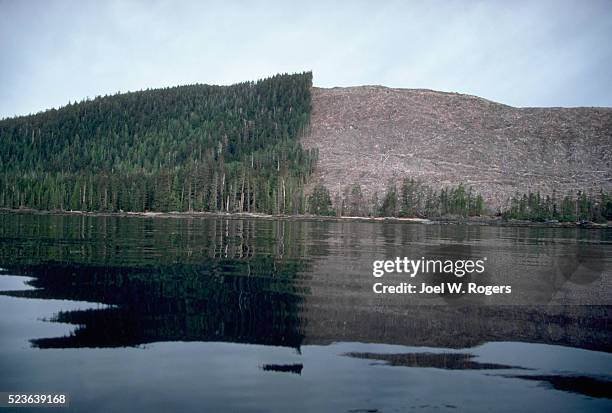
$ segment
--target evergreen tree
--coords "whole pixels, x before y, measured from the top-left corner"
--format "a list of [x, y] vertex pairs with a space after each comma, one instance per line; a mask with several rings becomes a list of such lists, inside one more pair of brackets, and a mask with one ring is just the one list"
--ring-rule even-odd
[[317, 184], [314, 188], [312, 193], [309, 199], [309, 213], [317, 215], [331, 216], [335, 215], [335, 211], [332, 207], [332, 203], [329, 191], [323, 184]]
[[380, 207], [379, 215], [385, 217], [394, 217], [398, 215], [398, 204], [397, 189], [395, 183], [391, 182], [388, 185], [386, 193], [384, 198]]
[[361, 216], [365, 215], [364, 197], [362, 191], [360, 184], [355, 184], [350, 187], [350, 191], [348, 195], [347, 209], [346, 214], [350, 216]]

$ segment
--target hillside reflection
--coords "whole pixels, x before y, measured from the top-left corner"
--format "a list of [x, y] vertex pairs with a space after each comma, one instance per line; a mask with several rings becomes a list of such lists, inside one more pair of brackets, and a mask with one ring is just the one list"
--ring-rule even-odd
[[221, 341], [299, 347], [303, 339], [299, 308], [305, 290], [293, 282], [307, 267], [307, 261], [286, 258], [299, 255], [296, 239], [302, 235], [283, 222], [275, 223], [236, 220], [168, 220], [128, 219], [61, 216], [2, 216], [0, 247], [2, 265], [8, 272], [33, 277], [32, 290], [2, 292], [11, 296], [44, 299], [61, 299], [109, 304], [111, 308], [63, 312], [54, 315], [51, 320], [77, 325], [72, 334], [64, 337], [33, 339], [32, 345], [42, 348], [103, 347], [133, 346], [160, 341]]
[[[16, 296], [34, 298], [97, 302], [111, 304], [112, 308], [64, 312], [55, 315], [52, 320], [79, 326], [71, 336], [31, 340], [34, 346], [43, 348], [102, 347], [131, 346], [160, 341], [214, 341], [239, 342], [299, 347], [303, 339], [298, 314], [300, 299], [289, 279], [296, 268], [286, 268], [266, 259], [247, 262], [225, 259], [196, 265], [176, 265], [151, 268], [123, 267], [103, 267], [49, 263], [21, 268], [22, 273], [35, 278], [31, 285], [37, 289], [7, 293]], [[277, 278], [269, 275], [278, 270], [284, 275]]]

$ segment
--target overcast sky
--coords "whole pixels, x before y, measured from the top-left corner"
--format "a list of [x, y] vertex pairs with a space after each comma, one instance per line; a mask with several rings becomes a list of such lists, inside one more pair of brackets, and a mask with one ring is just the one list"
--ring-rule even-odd
[[141, 1], [108, 1], [0, 0], [0, 117], [31, 113], [85, 98], [118, 92], [193, 83], [226, 84], [265, 77], [281, 72], [313, 71], [315, 86], [327, 87], [372, 84], [406, 88], [423, 88], [472, 94], [514, 106], [612, 106], [612, 1], [440, 1], [289, 1]]

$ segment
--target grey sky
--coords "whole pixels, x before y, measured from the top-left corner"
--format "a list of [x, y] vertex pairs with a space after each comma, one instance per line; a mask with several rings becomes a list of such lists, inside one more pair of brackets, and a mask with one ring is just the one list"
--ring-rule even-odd
[[345, 1], [206, 2], [150, 1], [0, 1], [0, 117], [31, 113], [72, 101], [103, 94], [193, 83], [227, 84], [264, 77], [281, 72], [313, 71], [315, 85], [325, 87], [370, 84], [410, 88], [426, 88], [472, 94], [515, 106], [612, 106], [612, 1], [508, 1], [492, 2], [446, 1]]

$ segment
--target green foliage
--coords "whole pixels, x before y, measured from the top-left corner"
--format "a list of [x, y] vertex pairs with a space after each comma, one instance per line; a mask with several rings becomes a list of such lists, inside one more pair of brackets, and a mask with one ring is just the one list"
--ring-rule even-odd
[[600, 213], [603, 219], [608, 220], [612, 220], [612, 197], [609, 193], [605, 193], [602, 191], [604, 190], [600, 191], [600, 201], [601, 199], [600, 206]]
[[100, 97], [34, 115], [0, 120], [0, 206], [11, 208], [28, 207], [40, 209], [159, 211], [203, 211], [299, 213], [304, 209], [303, 190], [316, 160], [316, 153], [303, 150], [297, 140], [308, 127], [311, 108], [312, 74], [279, 75], [256, 82], [247, 82], [230, 86], [193, 85]]
[[379, 216], [393, 217], [397, 216], [398, 210], [398, 202], [397, 189], [395, 183], [389, 182], [387, 188], [386, 193], [379, 210]]
[[309, 213], [317, 215], [332, 216], [336, 214], [332, 207], [332, 203], [329, 191], [323, 184], [317, 184], [314, 188], [312, 193], [309, 198]]
[[454, 188], [445, 188], [440, 193], [438, 201], [438, 205], [433, 206], [438, 209], [439, 215], [458, 215], [463, 217], [472, 216], [478, 216], [484, 214], [485, 210], [484, 200], [480, 194], [474, 194], [471, 187], [466, 191], [465, 187], [461, 184]]
[[419, 217], [428, 217], [459, 216], [463, 217], [483, 215], [485, 207], [481, 194], [474, 195], [472, 189], [466, 190], [462, 184], [454, 188], [443, 188], [439, 194], [426, 185], [421, 184], [413, 179], [404, 179], [401, 188], [401, 194], [398, 199], [395, 185], [390, 184], [379, 212], [380, 216]]
[[575, 197], [567, 195], [559, 200], [554, 192], [551, 198], [550, 195], [543, 199], [539, 193], [532, 193], [514, 196], [511, 200], [509, 208], [501, 215], [506, 219], [513, 219], [534, 221], [541, 222], [554, 220], [562, 222], [572, 222], [583, 221], [604, 222], [612, 219], [612, 199], [610, 195], [602, 190], [598, 196], [590, 196], [583, 192], [579, 191]]
[[345, 203], [346, 208], [343, 212], [343, 215], [354, 216], [361, 216], [365, 215], [366, 207], [365, 209], [364, 196], [360, 184], [354, 184], [354, 185], [347, 187], [345, 193], [346, 202]]
[[367, 200], [359, 183], [345, 187], [342, 197], [337, 193], [332, 204], [328, 189], [321, 184], [317, 185], [310, 199], [310, 205], [309, 212], [321, 215], [355, 216], [404, 217], [426, 217], [433, 218], [447, 216], [476, 216], [484, 214], [485, 210], [484, 200], [480, 194], [474, 194], [471, 188], [467, 192], [463, 184], [453, 188], [445, 188], [438, 193], [427, 186], [412, 179], [405, 179], [402, 183], [399, 195], [394, 181], [390, 181], [385, 194], [381, 201], [375, 191]]
[[405, 179], [402, 184], [401, 191], [401, 198], [399, 216], [402, 217], [412, 217], [416, 216], [417, 212], [418, 202], [418, 188], [417, 184], [414, 179]]

